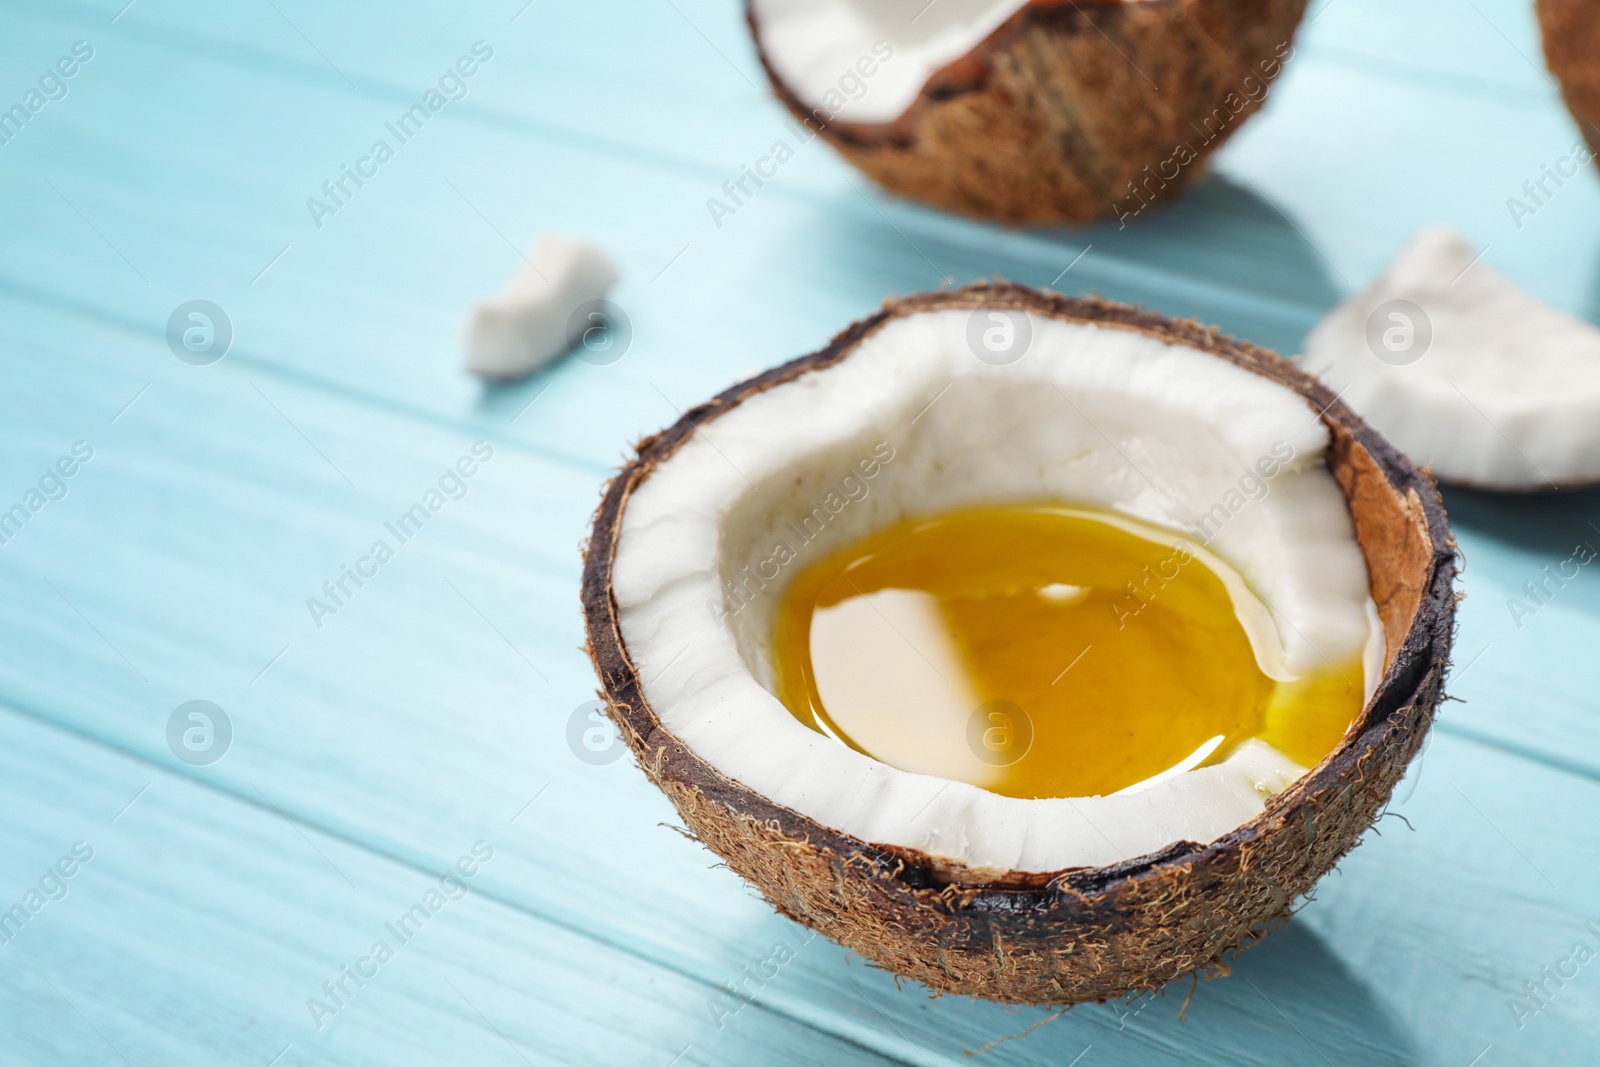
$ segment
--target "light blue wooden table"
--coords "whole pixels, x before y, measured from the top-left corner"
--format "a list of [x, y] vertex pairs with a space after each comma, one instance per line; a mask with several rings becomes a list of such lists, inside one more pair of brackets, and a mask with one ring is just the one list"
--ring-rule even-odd
[[[0, 547], [0, 908], [27, 912], [0, 947], [0, 1062], [7, 1064], [948, 1064], [1049, 1014], [926, 995], [780, 919], [714, 857], [670, 830], [675, 813], [627, 759], [592, 765], [568, 747], [568, 720], [595, 688], [580, 645], [578, 548], [603, 479], [631, 442], [740, 376], [811, 349], [887, 295], [998, 274], [1032, 284], [1056, 283], [1199, 318], [1291, 354], [1324, 310], [1372, 277], [1419, 225], [1449, 221], [1487, 250], [1486, 261], [1564, 310], [1600, 318], [1600, 182], [1586, 176], [1517, 227], [1505, 202], [1579, 136], [1545, 75], [1528, 0], [1320, 0], [1270, 104], [1180, 203], [1129, 228], [1013, 232], [951, 218], [882, 196], [815, 142], [718, 228], [704, 202], [781, 133], [733, 0], [472, 0], [451, 5], [53, 1], [2, 5], [0, 105], [19, 100], [79, 41], [93, 54], [0, 150], [0, 509], [43, 484], [52, 498]], [[976, 1060], [997, 1064], [1497, 1065], [1600, 1062], [1600, 961], [1587, 964], [1520, 1020], [1511, 1002], [1600, 930], [1600, 579], [1587, 571], [1518, 628], [1505, 601], [1600, 533], [1600, 492], [1513, 499], [1451, 491], [1446, 500], [1468, 563], [1452, 703], [1390, 812], [1294, 919], [1179, 1009], [1187, 990], [1075, 1011]], [[461, 372], [457, 335], [468, 302], [498, 287], [540, 230], [582, 234], [612, 251], [627, 275], [614, 295], [634, 324], [632, 348], [608, 367], [569, 361], [520, 385], [486, 390]], [[447, 507], [317, 626], [305, 606], [479, 440], [494, 454]], [[493, 52], [453, 99], [318, 226], [306, 205], [478, 41]], [[171, 313], [195, 298], [223, 307], [234, 332], [226, 358], [203, 367], [175, 359], [164, 334]], [[219, 761], [180, 761], [167, 738], [174, 709], [194, 699], [220, 706], [233, 734]], [[743, 1003], [725, 993], [785, 941], [798, 955]], [[466, 856], [435, 913], [391, 931]], [[50, 473], [78, 442], [93, 455], [59, 483]]]

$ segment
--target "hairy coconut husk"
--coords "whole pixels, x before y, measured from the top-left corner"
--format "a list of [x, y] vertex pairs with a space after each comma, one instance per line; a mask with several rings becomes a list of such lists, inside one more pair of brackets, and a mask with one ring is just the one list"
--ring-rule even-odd
[[763, 46], [753, 7], [746, 7], [764, 67], [780, 100], [793, 114], [832, 143], [849, 161], [887, 189], [962, 214], [1011, 222], [1085, 222], [1104, 217], [1131, 218], [1198, 177], [1208, 156], [1259, 108], [1291, 49], [1307, 0], [1032, 0], [965, 57], [935, 73], [911, 108], [891, 124], [858, 124], [830, 121], [826, 110], [806, 106], [778, 76]]
[[1566, 103], [1594, 152], [1600, 153], [1600, 7], [1592, 0], [1538, 0], [1537, 7], [1548, 66], [1557, 77]]
[[[1371, 824], [1423, 741], [1442, 693], [1454, 615], [1455, 548], [1433, 483], [1317, 381], [1277, 355], [1202, 327], [1098, 300], [1075, 300], [1004, 283], [898, 299], [845, 330], [823, 349], [731, 388], [646, 441], [606, 489], [586, 550], [583, 597], [590, 653], [613, 718], [646, 774], [674, 803], [688, 828], [787, 915], [886, 967], [938, 990], [1018, 1003], [1077, 1003], [1152, 989], [1216, 960], [1281, 915], [1347, 852]], [[698, 429], [752, 396], [849, 357], [861, 340], [892, 319], [940, 309], [1019, 308], [1034, 314], [1135, 332], [1203, 351], [1288, 386], [1319, 411], [1333, 438], [1326, 460], [1347, 498], [1387, 637], [1385, 674], [1361, 719], [1329, 757], [1268, 804], [1261, 815], [1213, 844], [1177, 842], [1162, 851], [1109, 867], [997, 877], [944, 864], [914, 850], [868, 842], [834, 831], [722, 775], [670, 733], [649, 703], [621, 635], [611, 579], [621, 521], [630, 493]]]

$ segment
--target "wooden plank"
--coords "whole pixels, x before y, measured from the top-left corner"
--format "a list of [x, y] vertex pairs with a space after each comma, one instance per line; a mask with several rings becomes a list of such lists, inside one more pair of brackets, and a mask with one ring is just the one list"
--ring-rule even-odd
[[[97, 945], [117, 944], [106, 978], [61, 988], [110, 1034], [214, 1063], [221, 1036], [186, 1045], [115, 977], [147, 974], [229, 1014], [314, 967], [260, 950], [256, 981], [189, 980], [151, 942], [108, 940], [164, 893], [201, 912], [207, 899], [272, 884], [290, 912], [321, 915], [330, 881], [261, 802], [256, 787], [355, 870], [425, 869], [454, 859], [465, 834], [507, 840], [475, 900], [541, 932], [510, 935], [498, 969], [528, 975], [521, 996], [564, 1006], [591, 995], [593, 1026], [626, 1027], [638, 1044], [553, 1045], [552, 1058], [638, 1062], [683, 1036], [706, 1061], [745, 1062], [833, 1035], [902, 1063], [944, 1062], [1046, 1017], [904, 992], [825, 942], [812, 942], [721, 1029], [711, 993], [766, 960], [791, 929], [703, 853], [656, 825], [672, 813], [626, 762], [592, 768], [566, 752], [565, 720], [593, 684], [576, 650], [576, 552], [600, 476], [625, 443], [733, 378], [813, 346], [888, 291], [994, 273], [1046, 284], [1088, 243], [1095, 246], [1063, 281], [1203, 318], [1289, 351], [1322, 309], [1377, 270], [1420, 218], [1450, 217], [1491, 248], [1488, 258], [1558, 305], [1592, 315], [1587, 236], [1600, 209], [1592, 186], [1575, 184], [1519, 231], [1503, 202], [1574, 136], [1549, 87], [1518, 68], [1531, 23], [1510, 0], [1384, 14], [1369, 0], [1340, 0], [1307, 33], [1302, 61], [1206, 184], [1140, 227], [1006, 233], [883, 199], [814, 144], [719, 231], [703, 201], [782, 131], [774, 105], [715, 58], [698, 31], [747, 65], [734, 8], [681, 4], [693, 27], [666, 6], [537, 5], [495, 40], [499, 63], [322, 232], [309, 224], [302, 201], [478, 31], [513, 14], [483, 6], [395, 18], [374, 8], [212, 10], [141, 3], [108, 31], [108, 12], [16, 13], [0, 58], [22, 81], [80, 31], [105, 44], [72, 91], [0, 154], [0, 188], [18, 209], [0, 236], [1, 342], [14, 356], [0, 400], [0, 470], [19, 495], [77, 437], [94, 442], [97, 458], [0, 555], [0, 630], [15, 654], [0, 665], [0, 690], [32, 717], [103, 740], [139, 766], [160, 762], [215, 825], [200, 842], [164, 822], [122, 872], [128, 884], [82, 941], [50, 942], [46, 958], [98, 964]], [[1150, 1004], [1083, 1009], [986, 1055], [1003, 1063], [1066, 1063], [1086, 1049], [1113, 1062], [1410, 1063], [1545, 1062], [1594, 1045], [1597, 1026], [1587, 970], [1519, 1030], [1505, 1001], [1567, 951], [1594, 907], [1594, 736], [1586, 575], [1517, 631], [1501, 600], [1560, 558], [1587, 502], [1529, 517], [1516, 505], [1450, 497], [1471, 562], [1461, 648], [1492, 647], [1454, 686], [1470, 703], [1451, 706], [1406, 812], [1419, 830], [1369, 840], [1292, 929], [1243, 957], [1237, 981], [1204, 983], [1183, 1025], [1177, 991]], [[611, 368], [569, 363], [523, 387], [484, 391], [458, 374], [453, 339], [463, 306], [515, 268], [513, 249], [542, 227], [595, 236], [623, 260], [637, 347]], [[302, 604], [481, 435], [498, 447], [479, 481], [318, 631]], [[443, 1055], [415, 1030], [453, 1034], [440, 991], [419, 986], [374, 1008], [372, 1052], [330, 1052], [340, 1062]], [[214, 368], [179, 365], [159, 341], [172, 306], [198, 295], [224, 302], [240, 326], [236, 350]], [[199, 696], [227, 706], [240, 732], [222, 763], [191, 769], [168, 754], [163, 724], [178, 702]], [[26, 984], [0, 1006], [7, 1020], [26, 1020], [35, 1063], [89, 1055]], [[578, 980], [609, 968], [650, 988], [672, 983], [675, 1014], [650, 1014]], [[13, 763], [93, 783], [107, 774], [24, 732]], [[258, 815], [286, 841], [257, 865], [211, 841]], [[209, 924], [183, 945], [186, 963], [227, 938]], [[213, 883], [167, 854], [217, 856]], [[459, 1047], [512, 1060], [481, 1028]], [[545, 1018], [496, 987], [493, 1007]], [[326, 47], [338, 71], [311, 54], [301, 31]], [[1352, 159], [1348, 144], [1399, 146]]]
[[[3, 638], [18, 654], [0, 665], [0, 693], [29, 714], [95, 737], [252, 804], [258, 787], [286, 814], [350, 846], [419, 868], [450, 861], [464, 834], [502, 839], [483, 897], [590, 937], [716, 988], [766, 959], [783, 924], [735, 878], [663, 827], [673, 813], [627, 761], [590, 767], [566, 748], [567, 717], [594, 685], [578, 646], [576, 541], [593, 500], [594, 477], [512, 445], [500, 445], [463, 500], [454, 501], [318, 631], [302, 603], [471, 446], [465, 437], [229, 363], [193, 369], [147, 343], [35, 314], [24, 317], [43, 337], [7, 323], [7, 347], [31, 355], [0, 416], [9, 485], [53, 461], [60, 427], [81, 426], [97, 450], [64, 499], [47, 505], [5, 548]], [[1433, 944], [1426, 973], [1455, 990], [1450, 1025], [1464, 1037], [1496, 1037], [1474, 1020], [1504, 1009], [1501, 985], [1482, 987], [1482, 938], [1504, 957], [1559, 941], [1583, 914], [1584, 900], [1540, 889], [1503, 859], [1505, 834], [1560, 884], [1586, 885], [1595, 827], [1555, 813], [1584, 811], [1598, 785], [1443, 737], [1424, 764], [1429, 864], [1458, 850], [1463, 865], [1442, 890], [1464, 900], [1521, 899], [1474, 943]], [[955, 1001], [926, 1002], [817, 942], [760, 999], [775, 1011], [906, 1062], [973, 1049], [1044, 1017]], [[1386, 981], [1415, 982], [1416, 958], [1361, 962], [1359, 980], [1297, 986], [1289, 974], [1302, 966], [1319, 973], [1364, 935], [1352, 931], [1330, 941], [1293, 934], [1262, 947], [1268, 1005], [1244, 984], [1215, 984], [1215, 1034], [1257, 1043], [1246, 1062], [1282, 1062], [1282, 1017], [1321, 1019], [1318, 1045], [1384, 1063], [1393, 1029], [1340, 1031], [1339, 1020], [1377, 1015]], [[1339, 912], [1391, 912], [1393, 924], [1438, 930], [1435, 904], [1394, 894], [1392, 879], [1417, 855], [1391, 834], [1356, 853], [1366, 872]], [[165, 721], [179, 702], [213, 699], [233, 717], [237, 740], [221, 762], [188, 769], [166, 750]], [[1059, 1038], [1002, 1045], [1014, 1062], [1053, 1062], [1128, 1029], [1130, 1006], [1075, 1012]], [[1180, 1027], [1173, 998], [1124, 1055], [1184, 1057], [1199, 1013]], [[1440, 765], [1495, 822], [1491, 828], [1429, 777]], [[1565, 1040], [1592, 1022], [1583, 1013], [1529, 1040]], [[1534, 801], [1512, 797], [1513, 820], [1492, 805], [1521, 780]], [[1308, 929], [1319, 930], [1320, 903], [1306, 913]], [[151, 389], [109, 423], [148, 380]], [[1280, 986], [1304, 999], [1279, 1001]]]
[[1522, 497], [1454, 490], [1446, 492], [1446, 503], [1467, 563], [1452, 693], [1467, 703], [1447, 705], [1444, 726], [1594, 777], [1600, 777], [1599, 666], [1591, 652], [1600, 636], [1600, 575], [1584, 560], [1600, 549], [1600, 533], [1593, 524], [1600, 518], [1600, 494], [1592, 491]]
[[740, 1011], [737, 1027], [707, 1028], [707, 985], [558, 924], [530, 917], [477, 891], [516, 829], [501, 826], [491, 839], [462, 838], [438, 861], [419, 868], [387, 860], [278, 814], [270, 797], [247, 804], [195, 781], [0, 708], [0, 789], [8, 816], [0, 833], [0, 900], [39, 909], [6, 927], [0, 997], [8, 1063], [312, 1064], [477, 1063], [657, 1063], [754, 1062], [867, 1064], [893, 1062], [753, 1004]]
[[[614, 83], [550, 43], [589, 24], [559, 21], [506, 43], [472, 89], [319, 232], [310, 222], [304, 200], [367, 144], [457, 47], [430, 35], [372, 29], [371, 80], [352, 61], [354, 93], [267, 10], [220, 29], [215, 53], [194, 56], [195, 32], [130, 22], [86, 71], [75, 95], [8, 152], [0, 183], [11, 200], [39, 207], [14, 234], [13, 292], [72, 305], [155, 334], [177, 302], [208, 291], [239, 320], [238, 354], [450, 419], [506, 419], [546, 384], [555, 405], [517, 428], [549, 449], [610, 461], [627, 438], [671, 417], [656, 387], [684, 406], [741, 373], [806, 351], [888, 293], [999, 273], [1025, 281], [1091, 289], [1205, 320], [1289, 352], [1326, 306], [1379, 270], [1421, 219], [1454, 218], [1504, 268], [1559, 307], [1589, 311], [1582, 235], [1600, 214], [1600, 192], [1573, 182], [1550, 208], [1516, 231], [1504, 201], [1573, 143], [1574, 128], [1550, 89], [1458, 104], [1453, 95], [1405, 80], [1405, 68], [1357, 68], [1316, 57], [1315, 36], [1342, 12], [1339, 4], [1310, 29], [1304, 65], [1286, 80], [1268, 112], [1224, 152], [1217, 175], [1147, 225], [1007, 233], [879, 198], [819, 144], [809, 145], [740, 213], [716, 229], [703, 205], [722, 183], [784, 132], [780, 112], [717, 61], [688, 63], [661, 18], [690, 33], [670, 8], [625, 23], [640, 41], [672, 40]], [[526, 386], [485, 392], [458, 372], [455, 344], [464, 306], [512, 271], [516, 252], [542, 227], [581, 231], [615, 251], [628, 276], [616, 297], [636, 322], [636, 349], [615, 367], [565, 366]], [[1331, 146], [1376, 138], [1406, 146], [1356, 168]], [[1523, 64], [1498, 35], [1465, 52], [1487, 70]], [[43, 183], [55, 182], [152, 281], [148, 285]], [[616, 419], [585, 426], [588, 388], [602, 390]], [[1429, 8], [1445, 27], [1483, 27], [1468, 7]], [[28, 37], [53, 39], [80, 25], [36, 20]], [[714, 41], [739, 40], [730, 11], [709, 22]], [[166, 150], [188, 137], [209, 147], [199, 161]], [[137, 98], [99, 88], [116, 80], [141, 84]], [[84, 147], [108, 165], [74, 169]], [[1467, 155], [1460, 146], [1488, 142], [1496, 149]], [[1094, 248], [1064, 277], [1060, 272], [1089, 244]]]
[[[869, 1062], [862, 1052], [786, 1021], [837, 1012], [827, 1023], [855, 1043], [892, 1045], [903, 1063], [960, 1063], [963, 1044], [1010, 1035], [1047, 1016], [946, 999], [930, 1002], [772, 919], [748, 967], [759, 967], [778, 943], [796, 946], [797, 958], [754, 987], [753, 1005], [727, 1001], [711, 986], [654, 967], [570, 928], [530, 918], [483, 889], [503, 854], [501, 846], [470, 883], [473, 890], [404, 946], [382, 926], [421, 898], [444, 862], [421, 867], [391, 863], [270, 810], [275, 798], [247, 805], [197, 782], [4, 711], [0, 713], [0, 761], [9, 812], [0, 881], [17, 900], [78, 840], [95, 853], [6, 945], [17, 965], [6, 969], [3, 999], [10, 1048], [18, 1063], [109, 1059], [107, 1043], [135, 1062], [261, 1062], [291, 1046], [290, 1063], [458, 1062], [464, 1054], [513, 1062], [502, 1041], [543, 1062], [659, 1062], [689, 1046], [684, 1062], [777, 1062], [792, 1047], [801, 1062]], [[1557, 897], [1542, 879], [1578, 887], [1597, 875], [1593, 831], [1579, 837], [1549, 813], [1595, 803], [1594, 784], [1554, 774], [1529, 785], [1525, 765], [1446, 738], [1416, 792], [1403, 807], [1417, 832], [1393, 819], [1328, 882], [1300, 919], [1236, 960], [1233, 977], [1202, 983], [1183, 1023], [1177, 1019], [1183, 984], [1165, 997], [1079, 1010], [987, 1055], [1001, 1063], [1060, 1063], [1091, 1047], [1100, 1062], [1290, 1064], [1333, 1062], [1458, 1064], [1491, 1046], [1498, 1062], [1533, 1063], [1600, 1039], [1600, 993], [1583, 972], [1520, 1021], [1507, 1003], [1590, 935], [1581, 903]], [[317, 1030], [304, 1001], [386, 935], [398, 955]], [[1500, 921], [1480, 924], [1489, 907]]]

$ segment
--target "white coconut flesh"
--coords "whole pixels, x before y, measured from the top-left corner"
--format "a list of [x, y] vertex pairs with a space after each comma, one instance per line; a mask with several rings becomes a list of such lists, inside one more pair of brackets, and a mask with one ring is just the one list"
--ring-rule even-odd
[[892, 122], [912, 106], [933, 73], [968, 54], [1028, 0], [834, 0], [753, 0], [751, 8], [760, 45], [775, 74], [808, 109], [822, 109], [817, 119], [869, 124]]
[[1342, 399], [1419, 464], [1429, 466], [1436, 478], [1498, 489], [1538, 488], [1600, 481], [1600, 330], [1544, 304], [1486, 266], [1475, 251], [1448, 228], [1421, 231], [1384, 274], [1365, 291], [1337, 307], [1307, 336], [1305, 365], [1343, 395]]
[[[1011, 502], [1058, 501], [1117, 513], [1204, 543], [1223, 574], [1233, 567], [1267, 606], [1246, 629], [1268, 674], [1288, 679], [1360, 658], [1369, 697], [1383, 669], [1382, 632], [1345, 500], [1324, 462], [1328, 431], [1304, 400], [1286, 388], [1211, 355], [1133, 332], [1030, 315], [1032, 342], [1022, 359], [1002, 367], [978, 360], [967, 343], [969, 312], [940, 309], [889, 320], [839, 362], [758, 393], [703, 425], [632, 491], [623, 514], [612, 576], [621, 634], [646, 699], [668, 729], [718, 771], [782, 806], [866, 842], [910, 848], [984, 872], [1043, 872], [1116, 863], [1186, 840], [1208, 844], [1260, 814], [1268, 796], [1287, 787], [1306, 770], [1261, 741], [1247, 741], [1217, 765], [1171, 773], [1113, 796], [1047, 799], [1010, 798], [949, 777], [896, 769], [803, 725], [776, 697], [772, 645], [776, 609], [786, 583], [808, 564], [903, 518]], [[750, 582], [781, 541], [793, 545], [796, 558], [768, 581]], [[1244, 477], [1285, 445], [1294, 457], [1268, 481]], [[1193, 523], [1220, 505], [1227, 520], [1198, 539]], [[864, 479], [862, 461], [888, 449], [893, 457]], [[729, 597], [734, 581], [755, 593]], [[809, 519], [810, 541], [796, 534]]]

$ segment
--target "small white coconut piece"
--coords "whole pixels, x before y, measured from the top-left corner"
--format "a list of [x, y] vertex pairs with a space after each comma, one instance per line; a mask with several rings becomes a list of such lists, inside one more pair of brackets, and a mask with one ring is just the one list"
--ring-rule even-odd
[[1304, 361], [1356, 411], [1439, 480], [1499, 490], [1524, 490], [1600, 482], [1600, 329], [1546, 305], [1479, 261], [1478, 254], [1450, 228], [1431, 228], [1419, 233], [1378, 281], [1331, 312], [1307, 337]]
[[492, 380], [511, 380], [536, 371], [578, 343], [589, 328], [604, 323], [577, 312], [586, 305], [601, 301], [620, 278], [615, 266], [598, 247], [577, 239], [544, 233], [518, 270], [499, 293], [473, 305], [465, 330], [466, 367], [471, 373]]

